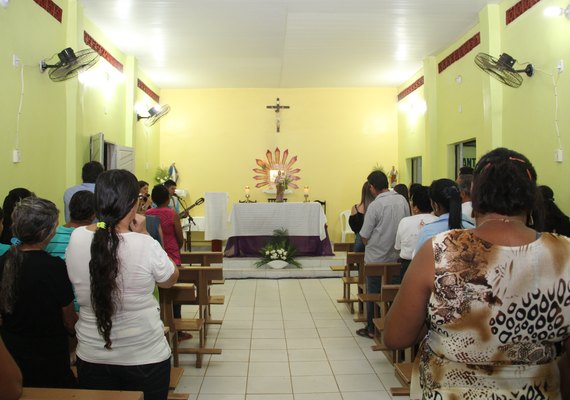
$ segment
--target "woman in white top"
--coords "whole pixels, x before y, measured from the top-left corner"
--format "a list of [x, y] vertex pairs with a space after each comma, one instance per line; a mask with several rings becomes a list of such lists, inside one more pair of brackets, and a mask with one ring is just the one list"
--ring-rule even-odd
[[137, 214], [139, 186], [135, 176], [126, 170], [111, 170], [100, 175], [97, 179], [95, 193], [97, 224], [77, 228], [72, 234], [66, 254], [69, 277], [75, 288], [77, 300], [81, 308], [80, 316], [76, 328], [78, 342], [77, 355], [78, 378], [81, 388], [108, 390], [143, 390], [145, 400], [154, 399], [167, 400], [170, 369], [170, 348], [164, 336], [157, 300], [152, 295], [156, 283], [162, 287], [171, 287], [178, 279], [178, 271], [159, 244], [146, 233], [144, 216]]

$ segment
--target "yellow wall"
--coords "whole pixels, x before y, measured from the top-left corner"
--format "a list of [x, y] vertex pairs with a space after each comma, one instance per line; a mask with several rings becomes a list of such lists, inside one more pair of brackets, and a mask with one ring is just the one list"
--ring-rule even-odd
[[[522, 62], [531, 62], [538, 71], [530, 78], [525, 77], [521, 88], [515, 89], [506, 87], [503, 92], [504, 100], [503, 110], [504, 144], [519, 150], [533, 162], [538, 173], [539, 183], [551, 186], [554, 191], [556, 201], [566, 213], [570, 213], [570, 186], [565, 182], [570, 173], [570, 121], [570, 69], [567, 69], [557, 78], [556, 67], [560, 59], [564, 59], [566, 66], [570, 68], [570, 21], [564, 17], [548, 18], [543, 15], [543, 10], [548, 6], [562, 6], [560, 2], [549, 0], [543, 0], [508, 26], [502, 25], [503, 50]], [[551, 74], [558, 80], [559, 124], [562, 147], [566, 149], [564, 163], [554, 162], [554, 152], [558, 147], [554, 124], [555, 109], [554, 90]], [[511, 0], [500, 5], [503, 11], [513, 5]]]
[[[509, 0], [497, 5], [489, 5], [480, 12], [480, 22], [434, 57], [428, 57], [424, 62], [424, 69], [397, 89], [402, 90], [424, 73], [425, 84], [399, 103], [403, 103], [414, 95], [427, 101], [426, 117], [417, 119], [416, 124], [411, 124], [405, 112], [399, 111], [399, 153], [400, 165], [409, 157], [420, 155], [424, 156], [424, 185], [440, 177], [454, 178], [453, 145], [458, 142], [477, 139], [477, 157], [498, 146], [505, 146], [521, 152], [531, 159], [537, 170], [540, 184], [547, 184], [554, 189], [557, 202], [564, 211], [570, 212], [570, 188], [562, 178], [570, 172], [569, 161], [565, 159], [564, 163], [554, 163], [554, 151], [559, 147], [554, 127], [555, 109], [553, 79], [557, 80], [559, 111], [558, 115], [562, 148], [566, 148], [570, 143], [570, 114], [566, 113], [570, 100], [570, 78], [567, 70], [558, 76], [555, 68], [561, 58], [569, 65], [570, 43], [570, 22], [563, 17], [545, 18], [542, 10], [551, 5], [561, 6], [556, 1], [544, 0], [533, 7], [508, 26], [505, 22], [505, 11], [515, 4], [517, 0]], [[516, 89], [503, 85], [477, 68], [473, 60], [478, 52], [488, 53], [498, 58], [501, 53], [505, 52], [522, 62], [531, 62], [537, 70], [532, 78], [525, 77], [522, 86]], [[476, 32], [481, 32], [481, 44], [441, 73], [434, 72], [438, 64]], [[455, 81], [461, 75], [461, 84]]]
[[[0, 35], [2, 42], [0, 49], [0, 79], [2, 90], [0, 106], [4, 111], [0, 116], [0, 138], [3, 144], [0, 165], [3, 178], [0, 182], [0, 203], [11, 188], [18, 187], [27, 187], [39, 196], [53, 200], [61, 210], [63, 190], [81, 181], [81, 167], [89, 158], [89, 136], [103, 131], [107, 141], [124, 146], [137, 146], [135, 155], [143, 154], [145, 158], [136, 158], [135, 172], [145, 173], [148, 161], [148, 170], [153, 172], [158, 164], [158, 127], [152, 128], [149, 141], [135, 140], [135, 128], [139, 138], [142, 129], [139, 124], [135, 127], [134, 100], [136, 96], [146, 96], [135, 86], [139, 72], [133, 57], [124, 55], [89, 21], [83, 17], [83, 10], [76, 0], [55, 1], [63, 10], [63, 20], [61, 24], [33, 1], [12, 1], [7, 8], [0, 8]], [[83, 37], [84, 30], [116, 58], [126, 66], [121, 80], [113, 85], [90, 86], [79, 82], [77, 78], [57, 83], [50, 80], [47, 73], [40, 74], [38, 66], [39, 61], [56, 54], [66, 47], [71, 47], [77, 50], [86, 48]], [[20, 139], [21, 163], [12, 164], [12, 151], [16, 145], [16, 123], [21, 90], [20, 69], [12, 67], [12, 54], [19, 55], [24, 65], [25, 92], [20, 123]], [[102, 60], [89, 72], [100, 70], [118, 74], [106, 61]], [[152, 86], [152, 82], [146, 78], [145, 83]], [[57, 63], [57, 56], [50, 61]]]
[[[161, 162], [165, 167], [175, 162], [180, 174], [179, 187], [189, 190], [189, 201], [193, 201], [208, 191], [227, 191], [230, 196], [230, 205], [244, 198], [244, 186], [250, 185], [252, 200], [265, 201], [269, 196], [254, 188], [255, 158], [265, 158], [265, 150], [278, 147], [282, 150], [289, 149], [290, 154], [299, 156], [296, 165], [301, 168], [299, 186], [310, 186], [310, 199], [326, 200], [330, 235], [333, 241], [340, 241], [339, 213], [359, 201], [362, 183], [375, 165], [380, 163], [387, 172], [397, 161], [397, 134], [396, 89], [214, 89], [162, 90], [162, 100], [172, 106], [172, 111], [161, 123]], [[281, 104], [292, 107], [281, 112], [281, 133], [275, 133], [275, 112], [266, 109], [266, 105], [274, 104], [276, 97], [280, 97]], [[303, 201], [302, 188], [287, 196], [289, 201]], [[196, 210], [196, 216], [204, 212], [204, 208]]]

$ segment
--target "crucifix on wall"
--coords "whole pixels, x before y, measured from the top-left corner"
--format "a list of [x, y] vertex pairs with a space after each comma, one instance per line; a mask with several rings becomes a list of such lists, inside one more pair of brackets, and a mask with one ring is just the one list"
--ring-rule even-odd
[[283, 109], [288, 109], [291, 107], [287, 106], [280, 105], [280, 101], [278, 97], [276, 100], [276, 105], [269, 105], [265, 107], [268, 109], [272, 109], [275, 111], [276, 119], [276, 132], [279, 133], [280, 131], [280, 115], [281, 117], [280, 110]]

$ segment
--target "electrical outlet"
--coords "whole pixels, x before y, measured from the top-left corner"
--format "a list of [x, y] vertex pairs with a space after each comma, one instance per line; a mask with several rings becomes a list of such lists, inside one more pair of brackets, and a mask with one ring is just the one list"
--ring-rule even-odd
[[563, 150], [561, 149], [557, 149], [555, 152], [555, 161], [560, 163], [563, 162]]
[[13, 163], [17, 163], [21, 162], [21, 159], [20, 150], [16, 149], [14, 149], [12, 153], [12, 161]]
[[564, 60], [562, 59], [560, 59], [557, 65], [557, 67], [558, 73], [562, 73], [564, 70]]
[[21, 60], [17, 55], [13, 54], [12, 59], [12, 63], [14, 68], [16, 68], [20, 66], [21, 64]]

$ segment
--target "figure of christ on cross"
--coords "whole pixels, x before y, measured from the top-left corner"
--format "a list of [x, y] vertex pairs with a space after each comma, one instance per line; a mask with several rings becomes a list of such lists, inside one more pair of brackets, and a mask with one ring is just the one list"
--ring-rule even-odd
[[280, 131], [280, 110], [283, 109], [288, 109], [291, 107], [287, 106], [280, 105], [280, 100], [278, 97], [276, 100], [276, 105], [269, 105], [265, 107], [268, 109], [272, 109], [275, 111], [276, 119], [276, 132], [279, 133]]

